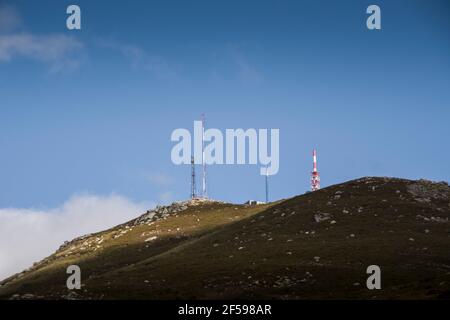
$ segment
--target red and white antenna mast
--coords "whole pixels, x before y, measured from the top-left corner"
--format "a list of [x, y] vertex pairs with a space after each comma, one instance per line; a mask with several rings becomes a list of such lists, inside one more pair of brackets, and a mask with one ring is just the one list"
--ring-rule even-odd
[[316, 191], [320, 189], [320, 175], [317, 169], [317, 156], [315, 148], [313, 151], [313, 170], [311, 174], [311, 189], [312, 191]]

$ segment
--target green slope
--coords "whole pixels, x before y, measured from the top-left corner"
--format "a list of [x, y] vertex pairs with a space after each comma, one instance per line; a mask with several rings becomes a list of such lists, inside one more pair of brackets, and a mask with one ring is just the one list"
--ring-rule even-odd
[[[362, 178], [276, 203], [256, 206], [242, 206], [213, 202], [203, 202], [166, 208], [177, 212], [160, 214], [157, 221], [138, 219], [104, 232], [71, 242], [33, 269], [4, 282], [0, 290], [0, 298], [32, 298], [63, 299], [69, 297], [83, 299], [159, 299], [185, 298], [200, 299], [256, 298], [271, 299], [304, 299], [341, 298], [350, 299], [383, 298], [393, 299], [412, 298], [422, 299], [450, 297], [450, 189], [447, 184], [386, 178]], [[66, 278], [65, 269], [69, 264], [78, 264], [82, 270], [82, 290], [70, 294], [65, 287]], [[373, 291], [366, 288], [366, 267], [374, 264], [380, 266], [382, 271], [382, 290]]]

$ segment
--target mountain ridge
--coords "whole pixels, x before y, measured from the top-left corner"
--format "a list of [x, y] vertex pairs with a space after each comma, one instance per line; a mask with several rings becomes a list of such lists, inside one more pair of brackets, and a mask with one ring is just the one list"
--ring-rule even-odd
[[[53, 254], [31, 268], [0, 282], [0, 299], [161, 299], [182, 298], [205, 299], [252, 298], [275, 299], [310, 299], [335, 298], [356, 299], [449, 298], [450, 284], [449, 230], [450, 204], [450, 189], [447, 183], [382, 177], [364, 177], [328, 187], [314, 192], [267, 204], [253, 206], [203, 200], [177, 202], [169, 206], [159, 207], [125, 223], [104, 231], [80, 237], [64, 244]], [[383, 273], [383, 290], [371, 291], [365, 288], [366, 266], [379, 263]], [[69, 264], [79, 264], [82, 270], [82, 290], [67, 291], [65, 268]]]

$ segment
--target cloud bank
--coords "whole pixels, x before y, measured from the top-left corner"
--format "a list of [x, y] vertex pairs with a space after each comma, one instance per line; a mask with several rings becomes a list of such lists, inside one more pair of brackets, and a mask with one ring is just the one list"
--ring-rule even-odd
[[64, 242], [85, 234], [101, 231], [125, 222], [134, 218], [155, 205], [151, 203], [135, 203], [120, 195], [111, 195], [106, 197], [91, 195], [82, 195], [72, 197], [60, 207], [48, 210], [22, 209], [11, 208], [7, 209], [0, 209], [0, 280], [8, 277], [29, 267], [34, 263], [53, 253]]
[[23, 24], [20, 16], [15, 8], [11, 6], [0, 5], [0, 63], [5, 63], [20, 57], [46, 63], [50, 66], [50, 71], [57, 72], [64, 70], [71, 70], [76, 68], [81, 64], [83, 57], [82, 53], [83, 43], [73, 37], [62, 34], [46, 34], [40, 35], [24, 32], [19, 32], [17, 29]]
[[51, 66], [51, 71], [60, 71], [64, 69], [73, 69], [79, 66], [81, 60], [75, 57], [76, 53], [80, 51], [83, 47], [82, 43], [75, 39], [65, 35], [46, 35], [40, 36], [24, 33], [16, 34], [0, 35], [0, 62], [8, 62], [14, 57], [23, 57], [47, 63]]

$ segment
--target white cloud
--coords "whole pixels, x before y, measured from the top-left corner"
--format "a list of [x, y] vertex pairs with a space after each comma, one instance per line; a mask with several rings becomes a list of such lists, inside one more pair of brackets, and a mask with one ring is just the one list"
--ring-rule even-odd
[[0, 62], [7, 62], [16, 57], [23, 57], [47, 63], [51, 66], [51, 71], [61, 71], [78, 67], [81, 61], [79, 54], [84, 45], [74, 38], [64, 35], [57, 34], [53, 35], [44, 35], [40, 36], [24, 33], [0, 35]]
[[20, 57], [46, 63], [50, 66], [50, 71], [56, 72], [75, 69], [80, 65], [84, 57], [82, 53], [83, 43], [70, 36], [62, 34], [46, 34], [40, 35], [24, 32], [18, 32], [17, 29], [22, 26], [22, 20], [16, 9], [12, 6], [0, 6], [0, 63], [5, 63], [11, 61], [12, 59]]
[[126, 58], [129, 62], [132, 68], [136, 70], [142, 70], [150, 72], [152, 74], [157, 78], [163, 80], [172, 80], [177, 77], [177, 73], [171, 67], [163, 57], [151, 54], [150, 54], [140, 47], [135, 45], [125, 44], [118, 43], [114, 41], [104, 41], [99, 41], [100, 46], [105, 48], [114, 50], [118, 52]]
[[30, 267], [33, 263], [53, 253], [64, 242], [85, 234], [101, 231], [133, 219], [152, 207], [155, 203], [135, 203], [120, 195], [113, 195], [105, 197], [92, 195], [82, 195], [73, 197], [60, 207], [48, 210], [22, 209], [0, 209], [0, 280]]

